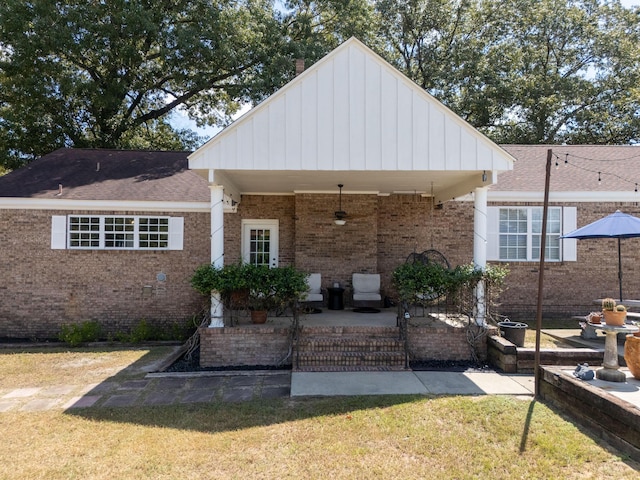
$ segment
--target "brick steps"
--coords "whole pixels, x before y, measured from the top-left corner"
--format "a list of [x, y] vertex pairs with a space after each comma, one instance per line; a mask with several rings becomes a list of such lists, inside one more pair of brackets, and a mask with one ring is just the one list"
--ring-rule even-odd
[[403, 343], [399, 338], [399, 332], [397, 327], [314, 327], [302, 329], [294, 359], [294, 370], [307, 372], [340, 371], [380, 371], [401, 370], [405, 369], [406, 356]]
[[405, 371], [404, 362], [402, 367], [367, 366], [307, 366], [294, 369], [295, 372], [366, 372], [370, 371], [374, 372], [387, 371]]

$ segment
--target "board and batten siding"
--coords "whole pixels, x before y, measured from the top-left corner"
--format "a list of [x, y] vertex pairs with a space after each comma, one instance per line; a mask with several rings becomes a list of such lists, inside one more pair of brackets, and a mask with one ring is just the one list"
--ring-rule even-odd
[[499, 152], [492, 143], [452, 112], [358, 41], [352, 39], [312, 66], [264, 102], [251, 110], [218, 135], [191, 157], [191, 168], [209, 168], [234, 170], [309, 171], [321, 170], [346, 171], [454, 171], [501, 170], [510, 169], [508, 154]]

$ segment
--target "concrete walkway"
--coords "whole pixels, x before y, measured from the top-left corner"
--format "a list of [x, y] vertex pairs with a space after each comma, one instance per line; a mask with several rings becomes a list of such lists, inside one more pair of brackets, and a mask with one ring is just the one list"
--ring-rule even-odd
[[465, 395], [485, 395], [489, 394], [512, 395], [532, 395], [535, 389], [533, 375], [510, 375], [489, 371], [450, 372], [446, 371], [404, 371], [402, 372], [296, 372], [292, 373], [291, 390], [291, 397], [308, 396], [387, 395], [400, 394]]
[[123, 407], [248, 401], [254, 399], [282, 398], [312, 396], [421, 394], [446, 395], [484, 395], [488, 394], [533, 395], [533, 376], [519, 375], [505, 375], [491, 371], [483, 372], [453, 372], [433, 371], [411, 372], [351, 372], [293, 373], [286, 371], [233, 372], [153, 373], [139, 379], [120, 381], [106, 381], [98, 384], [84, 385], [57, 385], [40, 388], [36, 387], [0, 389], [0, 412], [19, 411], [69, 410], [91, 407]]

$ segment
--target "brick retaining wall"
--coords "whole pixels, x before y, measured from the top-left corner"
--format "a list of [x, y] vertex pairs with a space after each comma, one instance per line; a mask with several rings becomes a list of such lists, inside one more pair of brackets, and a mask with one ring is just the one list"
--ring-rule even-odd
[[[290, 329], [285, 327], [250, 325], [237, 327], [211, 328], [205, 327], [200, 329], [200, 366], [205, 367], [238, 366], [279, 366], [289, 353], [290, 343]], [[471, 351], [466, 335], [466, 329], [451, 327], [409, 327], [408, 332], [411, 361], [467, 361], [472, 359]], [[486, 358], [486, 337], [482, 337], [479, 341], [478, 353], [482, 360]], [[370, 337], [375, 335], [375, 327], [370, 328], [372, 333], [365, 333], [366, 327], [361, 327], [362, 335]], [[292, 364], [290, 357], [284, 364]]]
[[285, 359], [289, 353], [290, 343], [290, 328], [258, 325], [253, 325], [245, 327], [200, 328], [200, 367], [240, 366], [276, 366], [282, 364], [291, 364], [291, 358]]

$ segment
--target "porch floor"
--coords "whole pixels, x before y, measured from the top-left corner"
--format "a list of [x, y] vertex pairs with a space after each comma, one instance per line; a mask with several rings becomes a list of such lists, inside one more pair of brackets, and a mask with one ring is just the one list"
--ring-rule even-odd
[[[397, 327], [397, 307], [381, 308], [379, 313], [359, 313], [350, 308], [346, 308], [342, 310], [330, 310], [326, 308], [322, 308], [320, 313], [306, 313], [300, 315], [300, 325], [310, 327], [342, 326], [365, 327]], [[432, 313], [420, 311], [418, 315], [412, 315], [409, 321], [409, 326], [444, 326], [463, 327], [467, 325], [466, 319], [460, 319], [453, 315], [441, 313]], [[266, 325], [286, 327], [290, 325], [292, 318], [289, 314], [278, 316], [269, 314]], [[251, 319], [245, 314], [235, 314], [233, 326], [251, 325]]]

